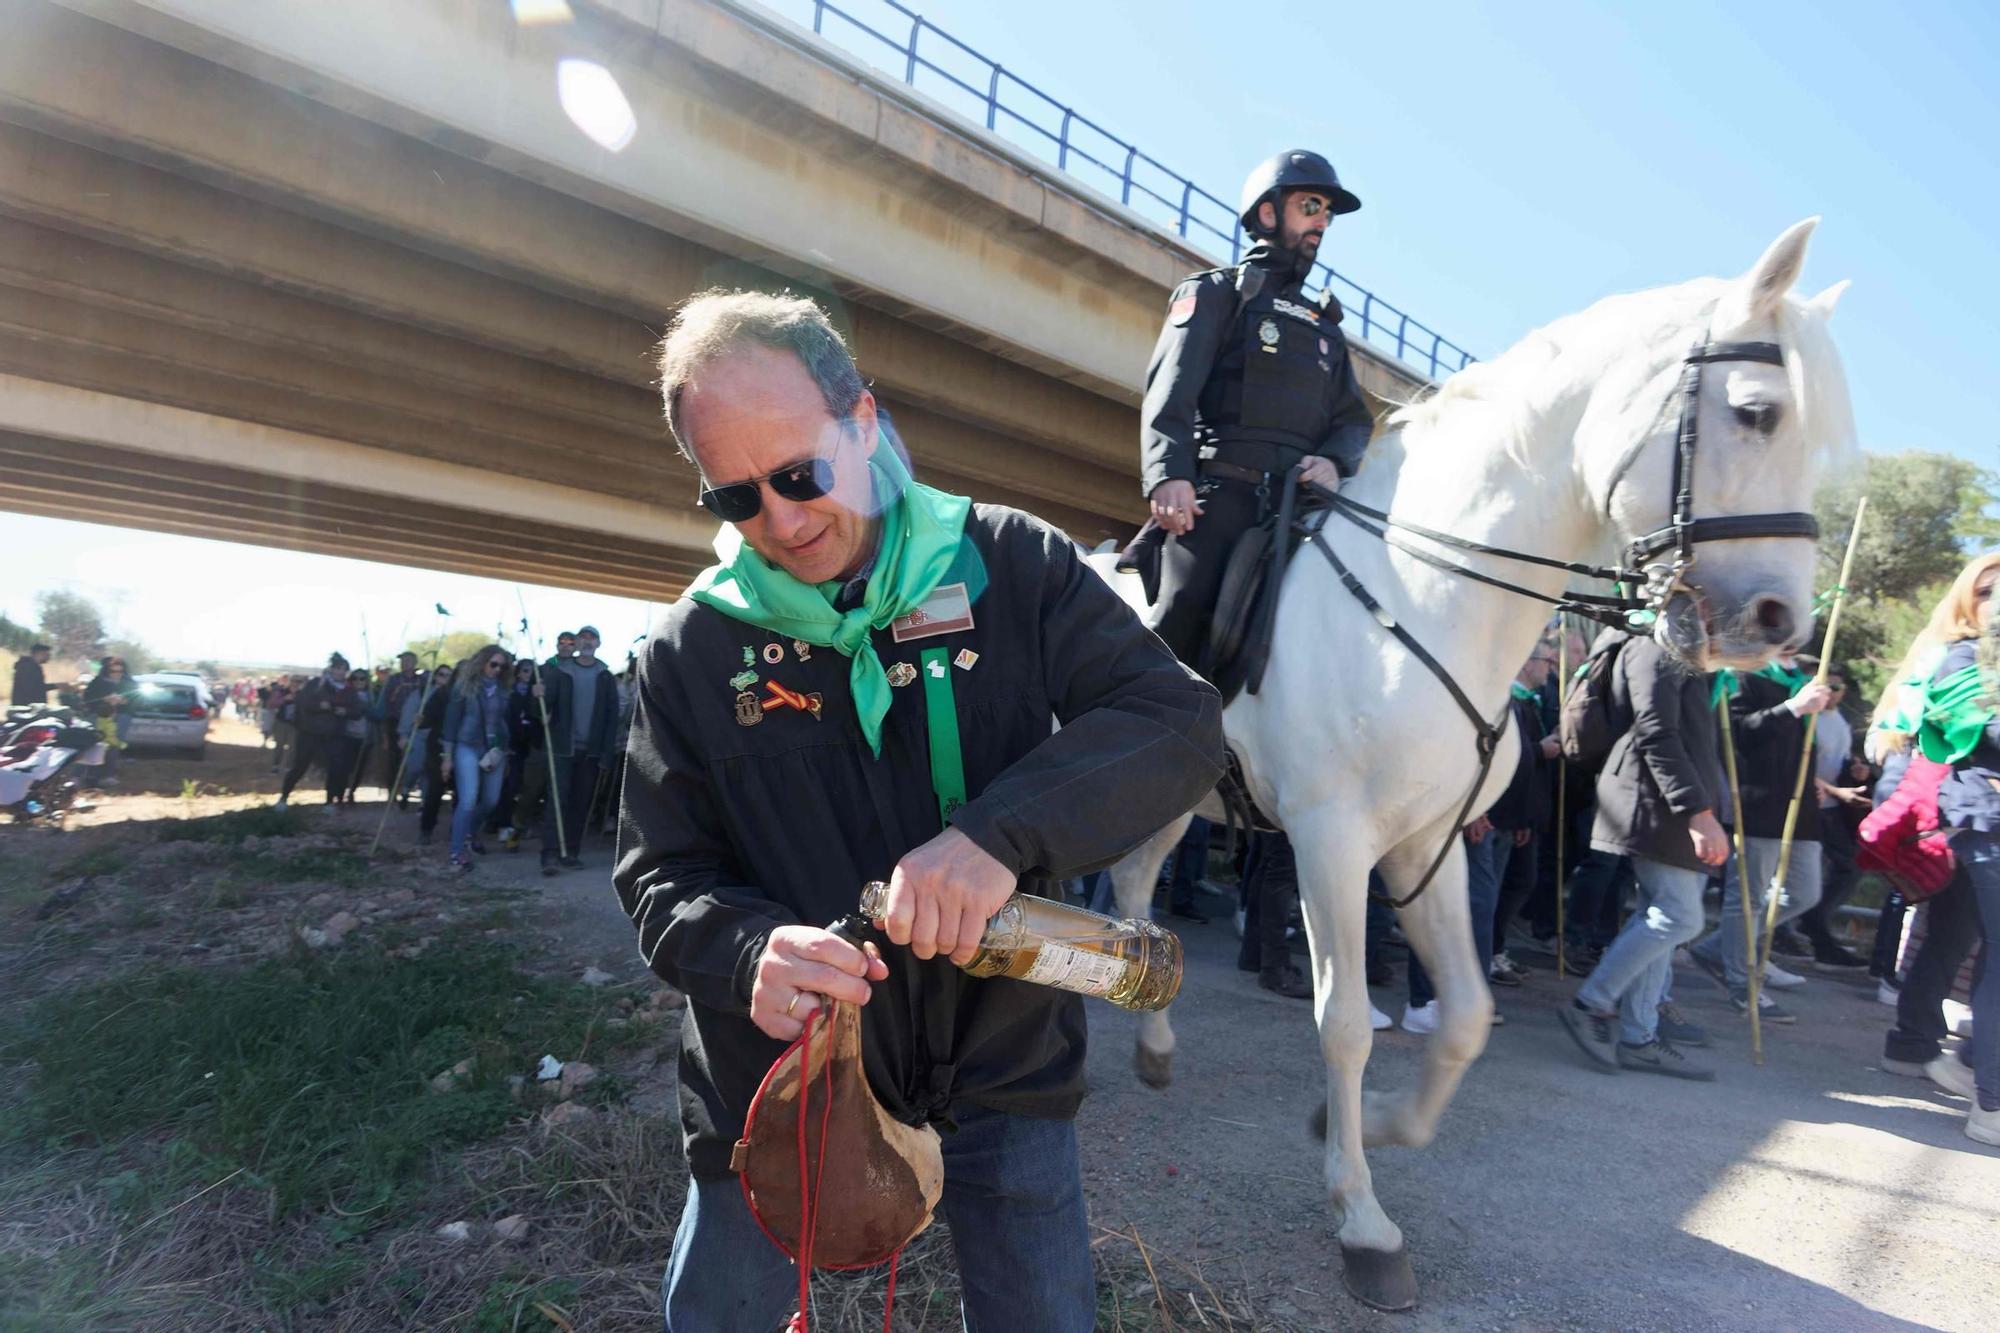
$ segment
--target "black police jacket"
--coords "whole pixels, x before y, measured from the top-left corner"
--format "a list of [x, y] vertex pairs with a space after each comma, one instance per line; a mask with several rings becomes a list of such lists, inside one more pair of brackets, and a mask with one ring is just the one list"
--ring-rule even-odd
[[[830, 648], [808, 648], [684, 598], [661, 615], [640, 659], [638, 697], [629, 742], [614, 882], [652, 971], [687, 994], [679, 1077], [680, 1110], [692, 1171], [721, 1178], [760, 1080], [784, 1048], [749, 1021], [750, 984], [771, 930], [786, 923], [828, 924], [855, 909], [864, 882], [888, 878], [898, 859], [942, 830], [931, 780], [923, 684], [894, 688], [876, 757], [861, 734], [850, 690], [850, 661]], [[1221, 703], [1214, 689], [1179, 664], [1057, 532], [1021, 512], [977, 505], [955, 564], [943, 581], [967, 583], [974, 624], [950, 633], [898, 644], [887, 629], [872, 638], [885, 666], [917, 665], [923, 649], [940, 646], [964, 666], [950, 670], [969, 797], [950, 822], [1020, 878], [1022, 891], [1055, 897], [1055, 880], [1109, 864], [1197, 801], [1221, 776]], [[954, 1101], [1043, 1118], [1071, 1118], [1084, 1094], [1085, 1017], [1079, 996], [1006, 978], [976, 979], [943, 960], [887, 946], [888, 974], [861, 1013], [867, 1076], [886, 1110], [911, 1122], [947, 1115]], [[739, 723], [736, 678], [742, 671], [822, 701], [817, 715], [782, 707], [752, 726]]]
[[1260, 244], [1240, 266], [1194, 274], [1176, 289], [1149, 364], [1141, 418], [1142, 492], [1148, 496], [1165, 480], [1197, 480], [1201, 446], [1216, 446], [1220, 457], [1230, 459], [1232, 442], [1247, 446], [1239, 465], [1274, 470], [1259, 459], [1274, 454], [1285, 464], [1311, 454], [1331, 458], [1344, 477], [1357, 470], [1373, 429], [1373, 418], [1358, 388], [1334, 301], [1325, 309], [1303, 297], [1303, 280], [1291, 255]]

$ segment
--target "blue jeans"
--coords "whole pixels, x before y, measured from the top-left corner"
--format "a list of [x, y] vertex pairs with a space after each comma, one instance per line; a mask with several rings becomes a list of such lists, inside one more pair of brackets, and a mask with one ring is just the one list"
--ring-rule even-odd
[[1984, 942], [1975, 970], [1972, 994], [1973, 1028], [1971, 1059], [1979, 1105], [1984, 1110], [2000, 1110], [2000, 961], [1995, 960], [1996, 950], [2000, 950], [2000, 837], [1992, 834], [1968, 834], [1955, 839], [1955, 847], [1967, 871], [1976, 898]]
[[[1096, 1294], [1074, 1124], [960, 1106], [958, 1132], [943, 1136], [944, 1188], [940, 1207], [950, 1231], [961, 1282], [963, 1326], [970, 1333], [1023, 1329], [1044, 1333], [1089, 1333], [1095, 1322]], [[738, 1179], [692, 1180], [662, 1288], [665, 1333], [772, 1333], [797, 1309], [797, 1268], [762, 1232], [749, 1210]]]
[[[1483, 975], [1491, 963], [1494, 950], [1493, 928], [1503, 875], [1513, 848], [1511, 835], [1499, 830], [1490, 830], [1478, 844], [1468, 842], [1465, 848], [1468, 880], [1468, 896], [1474, 942]], [[1435, 997], [1434, 987], [1416, 954], [1411, 951], [1408, 969], [1409, 1001], [1412, 1006], [1428, 1005]]]
[[456, 744], [453, 748], [454, 809], [451, 834], [451, 855], [456, 858], [465, 856], [472, 832], [497, 803], [505, 774], [504, 766], [483, 772], [478, 764], [486, 751], [470, 745]]
[[[1737, 859], [1733, 854], [1725, 866], [1722, 914], [1718, 929], [1690, 951], [1710, 961], [1720, 963], [1731, 992], [1748, 991], [1748, 946], [1744, 937], [1743, 903]], [[1776, 921], [1781, 925], [1813, 907], [1821, 898], [1821, 850], [1818, 842], [1795, 842], [1787, 865], [1785, 889]], [[1776, 871], [1781, 839], [1750, 837], [1743, 842], [1749, 864], [1748, 878], [1756, 887], [1752, 912], [1761, 950], [1766, 895]]]
[[1703, 903], [1704, 874], [1636, 856], [1629, 859], [1638, 884], [1638, 905], [1575, 997], [1588, 1008], [1600, 1012], [1618, 1011], [1622, 1041], [1635, 1046], [1649, 1044], [1657, 1033], [1658, 1009], [1670, 989], [1672, 950], [1698, 935], [1704, 923]]

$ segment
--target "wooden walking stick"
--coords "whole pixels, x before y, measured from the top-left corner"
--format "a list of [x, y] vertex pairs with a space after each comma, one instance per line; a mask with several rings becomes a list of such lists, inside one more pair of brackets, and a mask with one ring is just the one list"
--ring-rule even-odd
[[547, 689], [543, 679], [543, 665], [540, 655], [540, 641], [538, 636], [531, 636], [524, 595], [517, 583], [517, 602], [521, 610], [521, 629], [524, 636], [530, 637], [533, 644], [536, 687], [542, 690], [538, 710], [544, 734], [546, 760], [550, 775], [549, 791], [546, 798], [553, 812], [558, 836], [558, 858], [567, 858], [569, 854], [562, 810], [562, 791], [553, 750], [552, 730], [548, 714]]
[[[1556, 957], [1558, 980], [1563, 980], [1566, 975], [1565, 864], [1566, 838], [1566, 797], [1567, 763], [1566, 754], [1559, 751], [1555, 803], [1554, 875], [1556, 930]], [[1568, 626], [1566, 618], [1559, 615], [1557, 619], [1558, 647], [1558, 733], [1570, 686], [1567, 657]]]
[[[412, 745], [405, 745], [389, 790], [386, 794], [382, 814], [368, 853], [371, 858], [375, 854], [384, 831], [389, 813], [395, 803], [395, 794], [400, 788], [407, 770]], [[431, 656], [431, 668], [426, 677], [425, 688], [420, 698], [417, 715], [420, 721], [424, 705], [434, 690], [436, 670], [450, 614], [439, 602], [434, 606], [439, 616], [438, 629]], [[412, 739], [416, 733], [413, 726]]]
[[[1717, 691], [1716, 701], [1732, 814], [1732, 825], [1740, 896], [1747, 879], [1744, 826], [1737, 766], [1727, 689]], [[1748, 1009], [1754, 1061], [1762, 1064], [1761, 1028], [1759, 1010], [1761, 967], [1751, 967], [1748, 982]], [[1746, 902], [1742, 915], [1746, 957], [1754, 961], [1757, 955], [1755, 924]]]
[[[1760, 979], [1769, 959], [1777, 921], [1779, 902], [1783, 895], [1791, 849], [1802, 798], [1814, 760], [1814, 746], [1818, 713], [1807, 716], [1799, 770], [1783, 828], [1775, 872], [1766, 892], [1762, 952], [1752, 956], [1752, 977]], [[1833, 662], [1833, 652], [1848, 580], [1866, 510], [1866, 495], [1859, 500], [1836, 585], [1814, 685], [1825, 685]]]

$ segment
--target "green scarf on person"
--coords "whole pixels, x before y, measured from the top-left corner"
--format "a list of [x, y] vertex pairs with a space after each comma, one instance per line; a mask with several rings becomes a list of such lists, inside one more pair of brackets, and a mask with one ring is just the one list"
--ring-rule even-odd
[[1530, 703], [1537, 703], [1538, 697], [1535, 692], [1517, 680], [1510, 683], [1510, 695], [1514, 699]]
[[1934, 762], [1955, 763], [1969, 755], [1978, 744], [1994, 713], [1984, 699], [1985, 687], [1979, 667], [1974, 663], [1925, 687], [1920, 720], [1914, 729], [1923, 754]]
[[720, 562], [699, 574], [687, 592], [691, 598], [731, 617], [811, 645], [829, 647], [851, 659], [850, 686], [861, 729], [872, 750], [879, 758], [881, 727], [892, 697], [885, 670], [871, 640], [872, 633], [919, 608], [954, 564], [970, 509], [971, 500], [915, 483], [892, 444], [878, 433], [870, 468], [880, 512], [878, 544], [861, 605], [842, 614], [833, 608], [842, 580], [808, 586], [767, 562], [743, 541], [735, 526], [724, 524], [712, 545]]
[[[1793, 667], [1786, 667], [1773, 658], [1752, 674], [1786, 686], [1788, 700], [1796, 695], [1815, 678]], [[1729, 667], [1717, 670], [1711, 693], [1711, 705], [1717, 705], [1723, 700], [1740, 694], [1742, 688], [1739, 673]]]

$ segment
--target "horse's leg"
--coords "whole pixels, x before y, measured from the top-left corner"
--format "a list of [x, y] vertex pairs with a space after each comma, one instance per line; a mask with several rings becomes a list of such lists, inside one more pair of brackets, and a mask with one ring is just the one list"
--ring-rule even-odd
[[[1452, 847], [1436, 875], [1416, 900], [1398, 910], [1404, 935], [1434, 982], [1439, 1023], [1427, 1041], [1422, 1072], [1416, 1089], [1370, 1097], [1366, 1109], [1366, 1141], [1372, 1145], [1396, 1144], [1418, 1147], [1428, 1144], [1467, 1067], [1481, 1053], [1489, 1036], [1493, 1007], [1491, 990], [1476, 953], [1468, 905], [1466, 865], [1462, 840], [1452, 833]], [[1414, 889], [1435, 855], [1442, 831], [1434, 830], [1409, 840], [1383, 861], [1381, 871], [1391, 894], [1400, 897]]]
[[[1110, 869], [1119, 915], [1129, 918], [1148, 919], [1160, 869], [1191, 823], [1191, 816], [1182, 816], [1140, 845]], [[1165, 1088], [1171, 1081], [1175, 1039], [1165, 1008], [1140, 1015], [1134, 1066], [1141, 1081], [1154, 1088]]]
[[1339, 807], [1330, 804], [1306, 813], [1287, 812], [1286, 821], [1296, 856], [1303, 914], [1311, 950], [1317, 1024], [1327, 1073], [1325, 1177], [1337, 1219], [1346, 1286], [1356, 1298], [1380, 1310], [1407, 1309], [1416, 1303], [1416, 1288], [1400, 1229], [1387, 1217], [1374, 1193], [1363, 1145], [1362, 1078], [1373, 1040], [1364, 964], [1368, 849], [1357, 847], [1351, 826]]

